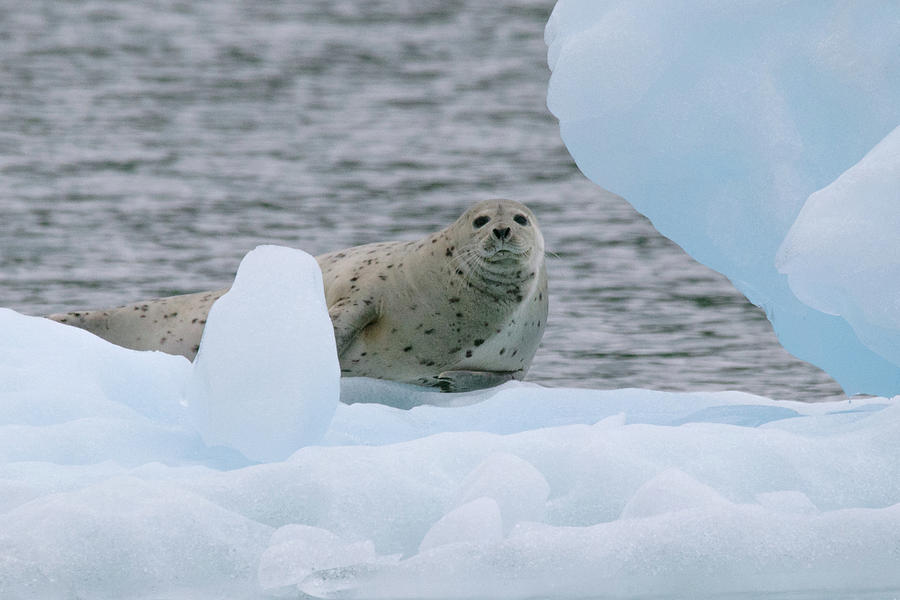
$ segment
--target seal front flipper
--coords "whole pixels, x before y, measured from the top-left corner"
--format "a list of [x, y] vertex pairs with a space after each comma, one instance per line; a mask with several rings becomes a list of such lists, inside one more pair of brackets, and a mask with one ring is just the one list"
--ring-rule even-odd
[[521, 380], [524, 376], [524, 371], [499, 372], [462, 370], [441, 372], [438, 376], [438, 382], [436, 386], [443, 392], [464, 392], [493, 387], [514, 379]]
[[348, 300], [344, 300], [329, 308], [329, 315], [333, 324], [337, 352], [339, 359], [352, 346], [364, 328], [374, 322], [377, 318], [377, 312], [374, 304], [355, 303]]

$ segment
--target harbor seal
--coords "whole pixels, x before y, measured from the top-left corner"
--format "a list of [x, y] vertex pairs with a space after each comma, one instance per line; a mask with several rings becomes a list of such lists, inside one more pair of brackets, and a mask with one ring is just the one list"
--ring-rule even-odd
[[[372, 377], [440, 388], [445, 391], [464, 391], [494, 386], [507, 380], [524, 378], [540, 342], [547, 321], [548, 297], [543, 238], [533, 213], [521, 203], [510, 200], [490, 200], [475, 204], [450, 226], [415, 241], [380, 242], [331, 252], [315, 257], [323, 274], [326, 301], [333, 324], [342, 375]], [[159, 299], [106, 310], [73, 312], [49, 316], [54, 320], [88, 330], [116, 344], [140, 350], [158, 350], [194, 359], [209, 309], [226, 289]]]

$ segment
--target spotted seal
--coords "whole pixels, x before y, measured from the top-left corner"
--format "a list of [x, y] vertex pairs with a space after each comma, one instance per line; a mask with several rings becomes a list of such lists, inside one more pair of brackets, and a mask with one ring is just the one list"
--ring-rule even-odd
[[[455, 391], [478, 389], [524, 377], [541, 340], [548, 316], [548, 297], [543, 238], [533, 213], [523, 204], [510, 200], [489, 200], [475, 204], [450, 226], [415, 241], [381, 242], [335, 251], [316, 257], [323, 274], [326, 301], [333, 324], [342, 375], [380, 378]], [[51, 319], [86, 329], [114, 343], [134, 349], [157, 350], [193, 358], [197, 352], [206, 316], [213, 302], [228, 289], [152, 300], [112, 309], [50, 315]]]

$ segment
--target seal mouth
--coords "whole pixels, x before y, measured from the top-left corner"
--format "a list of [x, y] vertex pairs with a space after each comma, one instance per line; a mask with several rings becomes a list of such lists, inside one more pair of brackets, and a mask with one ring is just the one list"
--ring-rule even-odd
[[483, 239], [479, 254], [486, 259], [497, 255], [502, 256], [520, 255], [527, 254], [531, 248], [526, 244], [522, 244], [520, 240], [514, 236], [506, 239], [498, 239], [494, 237]]
[[501, 242], [485, 249], [480, 253], [483, 259], [489, 262], [510, 261], [518, 261], [529, 254], [529, 249], [520, 247], [509, 244], [505, 244]]
[[481, 243], [472, 245], [452, 255], [453, 264], [458, 273], [466, 273], [469, 277], [469, 284], [491, 295], [508, 299], [507, 288], [522, 283], [535, 270], [528, 268], [535, 255], [535, 248], [528, 244], [523, 244], [517, 239], [510, 240], [482, 239]]
[[466, 275], [468, 286], [502, 301], [512, 301], [522, 292], [520, 286], [536, 276], [537, 266], [530, 263], [536, 255], [533, 247], [507, 243], [488, 243], [472, 245], [452, 255], [452, 268], [460, 275]]

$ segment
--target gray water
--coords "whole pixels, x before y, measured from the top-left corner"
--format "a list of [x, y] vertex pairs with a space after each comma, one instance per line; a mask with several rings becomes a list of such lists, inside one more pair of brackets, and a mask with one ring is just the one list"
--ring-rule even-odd
[[559, 138], [557, 123], [544, 106], [548, 76], [542, 32], [553, 5], [551, 0], [153, 0], [129, 3], [116, 1], [0, 0], [0, 305], [30, 314], [104, 306], [228, 285], [243, 254], [260, 243], [284, 244], [315, 254], [347, 246], [390, 239], [412, 239], [445, 226], [476, 200], [494, 197], [518, 198], [536, 211], [547, 243], [551, 291], [551, 320], [528, 379], [547, 385], [604, 388], [637, 387], [670, 390], [741, 390], [780, 399], [819, 400], [842, 398], [839, 387], [822, 372], [783, 351], [763, 314], [736, 292], [725, 278], [696, 263], [661, 235], [623, 200], [589, 182], [577, 170]]

